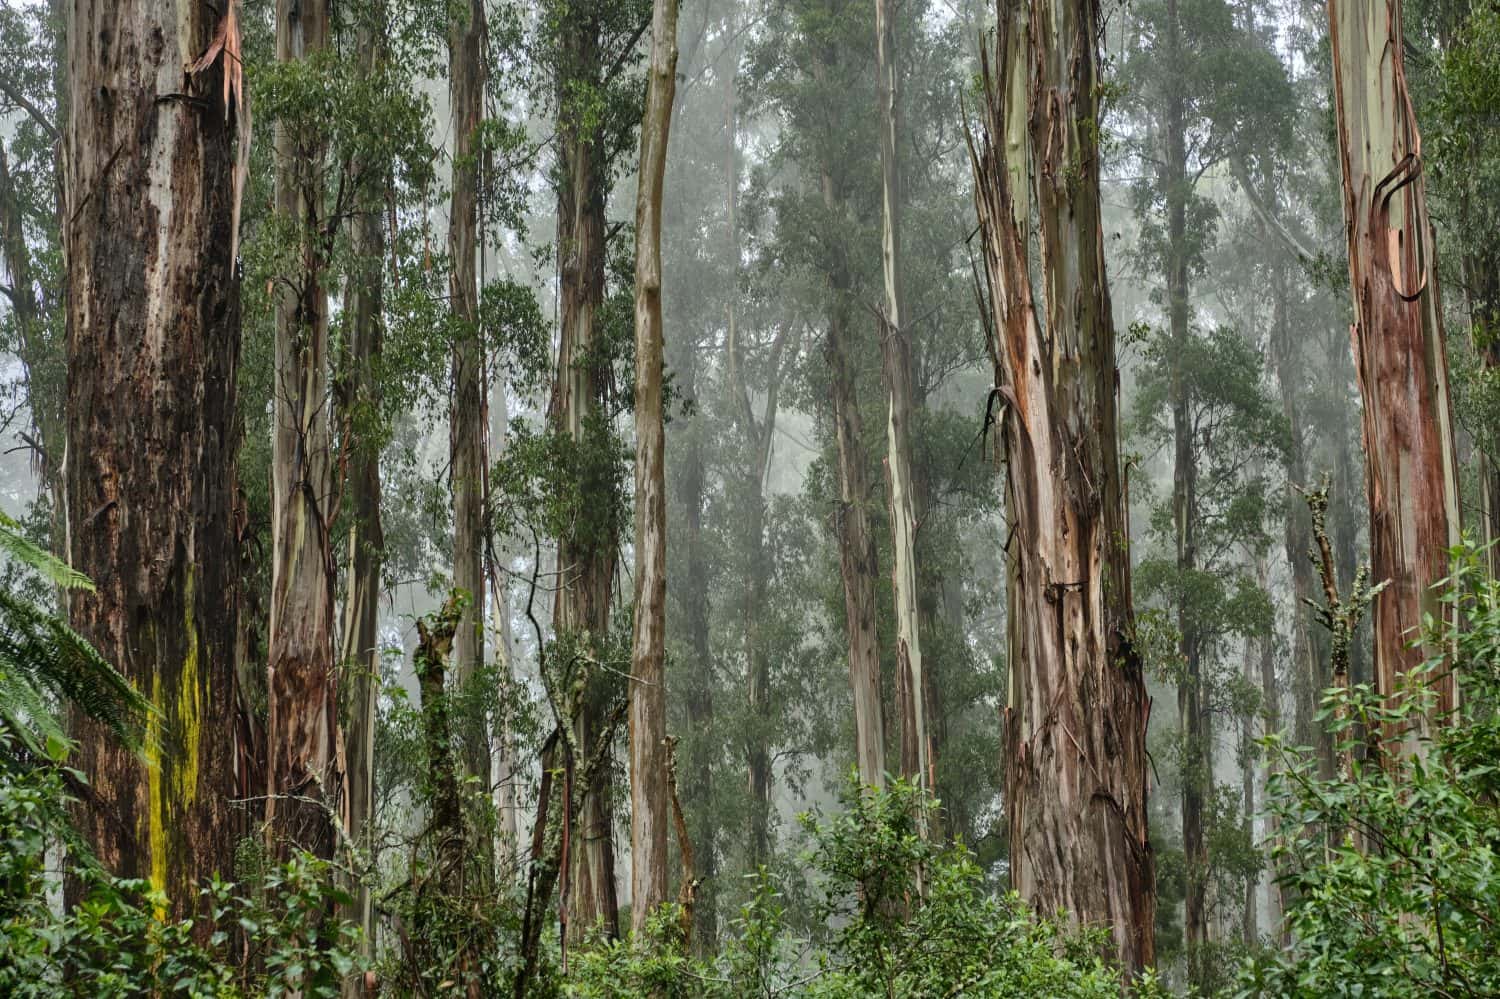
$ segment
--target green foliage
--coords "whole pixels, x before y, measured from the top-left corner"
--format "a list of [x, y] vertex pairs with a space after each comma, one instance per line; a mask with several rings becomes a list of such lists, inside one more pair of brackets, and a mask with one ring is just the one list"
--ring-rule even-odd
[[1483, 571], [1481, 551], [1466, 547], [1456, 552], [1456, 565], [1442, 599], [1459, 613], [1457, 626], [1430, 623], [1432, 647], [1454, 649], [1452, 661], [1434, 660], [1408, 675], [1400, 704], [1390, 705], [1366, 684], [1326, 693], [1321, 713], [1344, 749], [1353, 750], [1384, 725], [1398, 732], [1418, 724], [1434, 703], [1428, 681], [1441, 670], [1456, 669], [1464, 699], [1463, 715], [1422, 740], [1421, 751], [1355, 758], [1350, 781], [1319, 779], [1313, 752], [1272, 737], [1266, 744], [1276, 763], [1267, 800], [1280, 832], [1271, 849], [1287, 901], [1286, 920], [1294, 941], [1290, 950], [1247, 964], [1240, 978], [1241, 995], [1402, 997], [1414, 995], [1488, 995], [1500, 990], [1500, 812], [1500, 585]]
[[[12, 585], [0, 590], [0, 738], [0, 769], [10, 770], [43, 760], [61, 764], [71, 748], [57, 713], [57, 704], [70, 704], [84, 716], [108, 728], [128, 746], [139, 746], [139, 734], [150, 705], [93, 647], [56, 615], [21, 596]], [[18, 523], [0, 513], [0, 554], [53, 586], [65, 590], [93, 590], [89, 581], [24, 536]]]
[[[585, 952], [575, 960], [563, 994], [582, 997], [690, 996], [708, 999], [785, 996], [803, 999], [849, 999], [961, 995], [984, 999], [1019, 996], [1116, 997], [1121, 993], [1120, 975], [1100, 958], [1101, 938], [1073, 935], [1029, 913], [1016, 896], [990, 893], [972, 855], [960, 845], [927, 843], [916, 835], [915, 809], [926, 806], [914, 788], [898, 780], [888, 791], [863, 790], [853, 778], [845, 786], [840, 814], [821, 822], [805, 815], [803, 823], [810, 839], [816, 911], [836, 927], [823, 945], [788, 932], [784, 896], [769, 876], [760, 876], [719, 956], [710, 962], [684, 959], [676, 938], [676, 912], [668, 906], [652, 922], [649, 938]], [[1135, 984], [1137, 996], [1162, 995], [1149, 975]]]
[[[0, 995], [44, 998], [83, 987], [89, 995], [119, 999], [162, 996], [225, 997], [338, 996], [343, 980], [355, 971], [356, 928], [330, 919], [329, 904], [347, 898], [331, 888], [331, 867], [304, 855], [270, 871], [256, 883], [239, 886], [217, 881], [203, 888], [197, 920], [166, 921], [166, 899], [147, 882], [112, 878], [102, 871], [65, 826], [65, 774], [54, 767], [0, 773]], [[80, 896], [78, 903], [58, 914], [48, 899], [60, 887], [45, 858], [48, 845], [60, 838], [71, 842], [65, 874], [78, 881]]]

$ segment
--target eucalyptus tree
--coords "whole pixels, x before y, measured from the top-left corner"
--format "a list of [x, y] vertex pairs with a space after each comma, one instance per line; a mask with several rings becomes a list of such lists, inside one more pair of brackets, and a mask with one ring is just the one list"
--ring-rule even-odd
[[[278, 222], [292, 230], [296, 250], [280, 280], [276, 296], [276, 359], [274, 379], [273, 564], [269, 633], [268, 820], [280, 850], [300, 847], [329, 858], [335, 849], [335, 826], [345, 775], [340, 753], [333, 629], [336, 578], [332, 550], [334, 476], [333, 427], [327, 400], [330, 376], [326, 225], [332, 213], [325, 201], [325, 174], [329, 161], [326, 133], [307, 117], [277, 123], [275, 209]], [[276, 15], [276, 58], [281, 64], [309, 66], [328, 57], [333, 25], [327, 0], [278, 0]]]
[[580, 653], [569, 658], [583, 672], [576, 678], [582, 695], [569, 710], [567, 743], [579, 766], [602, 747], [602, 763], [586, 775], [566, 884], [569, 937], [579, 941], [601, 922], [609, 936], [618, 935], [610, 751], [619, 717], [617, 673], [604, 668], [622, 525], [620, 444], [611, 422], [615, 414], [614, 365], [622, 351], [623, 329], [606, 308], [606, 272], [611, 230], [605, 210], [619, 157], [631, 146], [639, 116], [639, 99], [630, 70], [636, 58], [636, 43], [650, 23], [642, 3], [559, 3], [543, 10], [556, 115], [554, 180], [557, 200], [558, 348], [547, 422], [558, 446], [571, 456], [574, 480], [566, 487], [577, 495], [574, 515], [558, 527], [556, 588], [552, 619], [555, 634]]
[[[485, 351], [480, 328], [480, 291], [477, 274], [478, 203], [486, 74], [486, 15], [483, 0], [472, 0], [453, 12], [449, 33], [448, 83], [453, 142], [448, 234], [449, 300], [452, 318], [451, 391], [449, 418], [449, 462], [453, 499], [453, 584], [467, 596], [454, 636], [455, 681], [460, 688], [471, 688], [483, 665], [485, 645], [485, 539], [487, 396]], [[460, 722], [465, 773], [490, 787], [490, 743], [483, 713], [473, 712]]]
[[654, 0], [646, 97], [641, 127], [636, 218], [635, 309], [636, 531], [635, 601], [630, 690], [630, 766], [632, 849], [632, 931], [639, 937], [667, 895], [668, 769], [671, 765], [666, 726], [665, 616], [666, 610], [666, 489], [664, 463], [662, 269], [661, 236], [664, 179], [676, 84], [678, 0]]
[[1282, 65], [1253, 32], [1254, 14], [1242, 19], [1226, 0], [1155, 0], [1131, 8], [1137, 43], [1121, 73], [1129, 88], [1128, 110], [1137, 121], [1132, 150], [1144, 169], [1133, 187], [1135, 213], [1142, 223], [1141, 269], [1161, 282], [1153, 296], [1166, 317], [1154, 349], [1157, 362], [1165, 364], [1162, 403], [1170, 411], [1173, 478], [1170, 517], [1175, 581], [1163, 594], [1174, 614], [1182, 669], [1176, 680], [1182, 756], [1182, 837], [1188, 872], [1184, 925], [1190, 966], [1209, 931], [1206, 897], [1209, 860], [1204, 827], [1212, 786], [1211, 680], [1204, 658], [1214, 650], [1217, 610], [1194, 605], [1195, 579], [1216, 576], [1209, 565], [1216, 539], [1202, 536], [1215, 514], [1204, 506], [1217, 478], [1199, 466], [1210, 450], [1201, 441], [1200, 399], [1194, 397], [1204, 373], [1191, 370], [1194, 358], [1203, 359], [1194, 282], [1205, 280], [1207, 255], [1216, 238], [1220, 208], [1207, 192], [1212, 169], [1233, 159], [1246, 137], [1273, 138], [1290, 100]]
[[75, 716], [76, 765], [92, 786], [78, 804], [77, 821], [105, 867], [119, 875], [141, 878], [166, 893], [173, 918], [195, 911], [200, 883], [232, 868], [235, 842], [244, 828], [230, 802], [236, 796], [234, 639], [237, 585], [234, 571], [235, 375], [240, 343], [239, 285], [234, 256], [243, 179], [235, 164], [247, 141], [236, 10], [138, 0], [126, 3], [78, 3], [68, 9], [62, 231], [67, 273], [67, 513], [68, 563], [96, 584], [71, 596], [72, 625], [152, 701], [143, 757], [96, 720]]
[[[1105, 269], [1098, 168], [1099, 7], [1090, 0], [1056, 0], [1028, 5], [1013, 0], [999, 5], [994, 56], [984, 56], [985, 102], [979, 144], [971, 146], [989, 306], [988, 325], [1006, 465], [1006, 500], [1013, 544], [1008, 545], [1007, 597], [1011, 686], [1005, 726], [1012, 885], [1041, 912], [1066, 911], [1071, 921], [1106, 928], [1117, 960], [1132, 972], [1154, 964], [1155, 874], [1147, 824], [1146, 689], [1134, 632], [1116, 396], [1115, 337]], [[1041, 254], [1043, 301], [1035, 302], [1030, 274], [1033, 231]], [[1038, 223], [1033, 230], [1030, 205], [1034, 194]]]
[[64, 278], [60, 251], [61, 134], [66, 67], [63, 48], [65, 23], [61, 4], [53, 1], [8, 5], [0, 14], [0, 112], [13, 123], [8, 138], [0, 143], [0, 295], [8, 308], [0, 326], [4, 347], [20, 361], [23, 393], [30, 426], [21, 440], [33, 456], [45, 497], [53, 552], [62, 553], [65, 547], [63, 456], [65, 441]]
[[[1405, 77], [1401, 1], [1387, 0], [1365, 3], [1329, 0], [1328, 13], [1350, 279], [1355, 315], [1352, 338], [1362, 399], [1372, 573], [1384, 587], [1373, 604], [1375, 688], [1393, 705], [1400, 703], [1406, 675], [1436, 651], [1412, 640], [1421, 637], [1424, 618], [1446, 619], [1433, 586], [1448, 575], [1448, 551], [1458, 543], [1460, 528], [1458, 477], [1435, 242], [1427, 210], [1421, 139]], [[1457, 709], [1459, 692], [1452, 671], [1432, 675], [1437, 695], [1433, 725]], [[1416, 747], [1416, 726], [1402, 733], [1388, 725], [1382, 738], [1411, 750]]]
[[[922, 788], [930, 783], [928, 716], [921, 640], [915, 540], [917, 525], [913, 493], [911, 316], [904, 310], [901, 220], [903, 194], [899, 152], [901, 137], [900, 74], [895, 5], [889, 0], [875, 0], [876, 65], [881, 169], [882, 230], [881, 248], [884, 301], [880, 329], [883, 374], [887, 399], [887, 454], [885, 465], [893, 558], [893, 591], [896, 619], [896, 712], [900, 720], [900, 773]], [[918, 819], [925, 828], [925, 816]]]

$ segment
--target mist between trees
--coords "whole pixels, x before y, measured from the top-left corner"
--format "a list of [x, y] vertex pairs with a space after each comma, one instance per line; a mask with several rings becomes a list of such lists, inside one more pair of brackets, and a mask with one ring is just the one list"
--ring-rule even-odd
[[1500, 4], [1490, 0], [235, 0], [0, 0], [0, 336], [4, 447], [0, 462], [0, 993], [8, 995], [923, 996], [1500, 995], [1500, 599], [1494, 543], [1500, 523]]

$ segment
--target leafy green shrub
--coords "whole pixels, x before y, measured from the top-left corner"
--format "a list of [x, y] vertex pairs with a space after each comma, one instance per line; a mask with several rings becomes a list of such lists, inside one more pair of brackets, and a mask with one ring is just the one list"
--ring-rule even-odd
[[[1287, 899], [1286, 920], [1294, 941], [1289, 951], [1247, 964], [1239, 980], [1240, 995], [1408, 997], [1500, 994], [1500, 675], [1500, 584], [1483, 572], [1480, 552], [1461, 548], [1443, 599], [1457, 612], [1457, 627], [1430, 625], [1432, 648], [1452, 648], [1464, 704], [1462, 715], [1423, 743], [1425, 752], [1386, 756], [1382, 762], [1353, 759], [1351, 781], [1319, 780], [1313, 751], [1268, 740], [1279, 766], [1269, 788], [1270, 811], [1282, 833], [1272, 852]], [[1430, 709], [1433, 699], [1425, 680], [1451, 664], [1434, 660], [1408, 677], [1408, 698], [1398, 707], [1388, 707], [1368, 685], [1327, 693], [1321, 717], [1334, 726], [1343, 752], [1356, 750], [1359, 732], [1376, 732], [1383, 723], [1405, 728]]]
[[[946, 996], [987, 997], [1043, 996], [1071, 999], [1118, 997], [1123, 986], [1118, 972], [1103, 959], [1102, 937], [1075, 935], [1033, 915], [1015, 895], [998, 896], [987, 890], [984, 874], [965, 847], [925, 842], [917, 835], [915, 817], [922, 800], [910, 785], [898, 781], [887, 791], [862, 790], [853, 782], [844, 791], [842, 812], [822, 823], [805, 816], [820, 912], [834, 929], [823, 946], [787, 931], [779, 892], [764, 874], [717, 960], [698, 962], [682, 955], [676, 912], [669, 906], [655, 917], [645, 940], [620, 943], [575, 956], [563, 994], [580, 997], [680, 996], [700, 999], [787, 996], [809, 999], [847, 999]], [[1137, 983], [1138, 995], [1160, 995], [1153, 978]]]

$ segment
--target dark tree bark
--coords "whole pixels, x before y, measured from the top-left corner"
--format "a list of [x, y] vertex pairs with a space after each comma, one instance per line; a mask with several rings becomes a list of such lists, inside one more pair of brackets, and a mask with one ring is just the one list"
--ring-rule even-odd
[[67, 550], [72, 566], [95, 581], [95, 592], [74, 592], [70, 608], [73, 625], [157, 705], [148, 725], [145, 761], [82, 718], [74, 718], [75, 762], [91, 785], [75, 809], [78, 827], [111, 873], [145, 879], [168, 894], [173, 919], [194, 912], [199, 884], [216, 873], [231, 875], [234, 843], [244, 826], [230, 799], [235, 796], [235, 538], [232, 517], [235, 477], [235, 374], [240, 348], [239, 294], [231, 249], [239, 108], [222, 98], [230, 57], [221, 54], [195, 73], [186, 70], [208, 51], [218, 25], [210, 7], [151, 0], [80, 1], [70, 6], [63, 240], [68, 282]]

